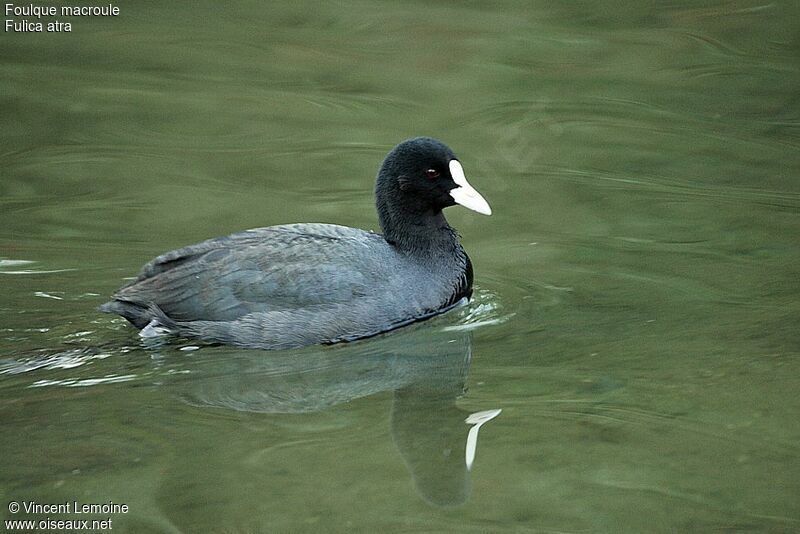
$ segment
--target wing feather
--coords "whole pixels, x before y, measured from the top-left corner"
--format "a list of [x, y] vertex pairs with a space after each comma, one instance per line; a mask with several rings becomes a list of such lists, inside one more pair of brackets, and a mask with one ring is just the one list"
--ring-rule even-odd
[[313, 306], [343, 304], [374, 293], [376, 284], [380, 285], [378, 266], [373, 264], [380, 254], [353, 254], [354, 246], [378, 247], [385, 246], [385, 241], [377, 234], [335, 225], [300, 224], [255, 229], [207, 241], [163, 254], [144, 266], [137, 279], [122, 288], [114, 295], [115, 299], [143, 306], [157, 305], [169, 316], [176, 320], [229, 321], [254, 312], [287, 311]]

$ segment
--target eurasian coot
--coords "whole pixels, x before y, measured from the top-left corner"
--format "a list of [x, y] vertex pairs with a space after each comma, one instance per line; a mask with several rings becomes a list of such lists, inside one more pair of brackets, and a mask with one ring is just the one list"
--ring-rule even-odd
[[281, 349], [321, 343], [334, 343], [372, 336], [446, 311], [472, 294], [472, 264], [459, 242], [457, 232], [446, 222], [441, 209], [457, 203], [488, 216], [492, 212], [484, 198], [467, 182], [460, 161], [444, 143], [424, 136], [401, 142], [385, 158], [377, 176], [375, 195], [382, 234], [332, 224], [304, 223], [252, 229], [167, 252], [145, 265], [136, 279], [119, 289], [99, 310], [123, 316], [145, 334], [155, 332], [252, 348]]

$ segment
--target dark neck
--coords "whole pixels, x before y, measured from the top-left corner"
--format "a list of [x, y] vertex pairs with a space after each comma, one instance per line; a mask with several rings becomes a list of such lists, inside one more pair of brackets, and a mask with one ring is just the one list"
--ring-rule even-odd
[[394, 196], [394, 203], [385, 202], [382, 196], [385, 192], [379, 188], [376, 192], [379, 221], [386, 241], [398, 250], [415, 258], [421, 263], [435, 267], [435, 272], [443, 274], [452, 291], [446, 306], [453, 304], [463, 297], [469, 298], [472, 292], [472, 280], [473, 276], [471, 263], [466, 253], [460, 244], [458, 234], [447, 222], [441, 211], [415, 211], [413, 206], [406, 206], [399, 202], [400, 196]]
[[387, 210], [383, 213], [379, 213], [379, 221], [386, 240], [395, 247], [407, 253], [424, 255], [428, 253], [439, 255], [446, 254], [451, 254], [461, 248], [458, 239], [458, 234], [447, 222], [442, 212], [430, 213], [403, 214]]
[[412, 199], [407, 200], [396, 180], [379, 179], [375, 191], [379, 222], [385, 238], [390, 244], [407, 253], [422, 254], [429, 252], [434, 254], [451, 253], [460, 248], [456, 231], [448, 224], [441, 210], [435, 211], [428, 207], [422, 207]]

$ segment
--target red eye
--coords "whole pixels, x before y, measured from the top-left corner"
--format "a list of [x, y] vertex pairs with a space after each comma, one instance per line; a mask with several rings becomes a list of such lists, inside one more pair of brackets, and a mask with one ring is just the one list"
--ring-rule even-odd
[[440, 176], [440, 172], [435, 169], [431, 168], [426, 170], [426, 174], [427, 178], [432, 179], [434, 179]]

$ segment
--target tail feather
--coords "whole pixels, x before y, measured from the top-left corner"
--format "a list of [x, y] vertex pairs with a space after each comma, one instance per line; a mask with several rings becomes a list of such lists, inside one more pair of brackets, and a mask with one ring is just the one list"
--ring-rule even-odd
[[[162, 317], [166, 318], [166, 315], [154, 304], [149, 306], [133, 302], [118, 300], [112, 300], [98, 307], [98, 311], [106, 313], [118, 314], [126, 319], [137, 328], [141, 330], [154, 318], [162, 323]], [[172, 321], [167, 318], [168, 322], [174, 322]]]

